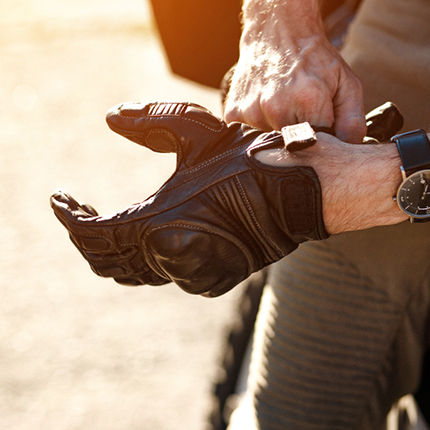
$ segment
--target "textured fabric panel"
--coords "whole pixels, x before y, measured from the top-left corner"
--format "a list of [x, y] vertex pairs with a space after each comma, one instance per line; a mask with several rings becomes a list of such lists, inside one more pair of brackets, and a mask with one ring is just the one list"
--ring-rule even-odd
[[413, 225], [406, 222], [394, 227], [386, 227], [334, 236], [323, 242], [309, 242], [271, 268], [271, 274], [264, 293], [257, 323], [247, 397], [233, 417], [229, 430], [317, 429], [322, 430], [375, 430], [383, 428], [385, 418], [393, 402], [416, 389], [420, 380], [420, 365], [425, 345], [425, 331], [429, 313], [430, 293], [430, 243], [426, 238], [430, 237], [430, 224]]
[[405, 117], [404, 131], [419, 128], [429, 129], [430, 123], [430, 24], [430, 0], [364, 0], [356, 20], [351, 26], [347, 41], [341, 53], [361, 81], [364, 87], [366, 111], [373, 109], [389, 100], [396, 103]]
[[318, 246], [307, 246], [304, 253], [300, 248], [288, 260], [288, 264], [279, 265], [273, 270], [269, 286], [266, 290], [259, 317], [265, 327], [257, 335], [256, 343], [262, 353], [257, 353], [253, 363], [256, 377], [251, 382], [255, 395], [255, 403], [261, 429], [299, 429], [304, 428], [327, 429], [344, 429], [355, 428], [380, 372], [396, 331], [403, 318], [402, 310], [388, 300], [385, 292], [377, 289], [352, 266], [345, 263], [340, 255], [335, 255], [326, 248]]

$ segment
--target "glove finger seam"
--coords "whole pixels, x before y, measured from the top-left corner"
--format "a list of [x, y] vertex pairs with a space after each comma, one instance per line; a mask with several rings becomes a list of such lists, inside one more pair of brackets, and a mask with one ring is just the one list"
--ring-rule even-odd
[[[140, 243], [139, 241], [138, 241], [134, 243], [123, 243], [119, 235], [121, 231], [127, 227], [128, 227], [128, 224], [122, 224], [116, 229], [114, 234], [119, 245], [124, 247], [131, 246], [138, 247], [139, 249]], [[133, 221], [132, 219], [131, 223]]]
[[[158, 120], [158, 119], [163, 120], [174, 118], [177, 118], [183, 120], [192, 122], [197, 124], [213, 132], [219, 133], [224, 130], [226, 126], [224, 122], [219, 121], [221, 126], [219, 129], [212, 127], [211, 127], [204, 123], [193, 119], [184, 117], [178, 114], [171, 114], [173, 115], [147, 116], [145, 117], [149, 120], [153, 119]], [[136, 117], [129, 115], [121, 115], [121, 118], [131, 119], [135, 120], [137, 118]], [[145, 130], [140, 131], [144, 133]]]
[[[242, 226], [246, 233], [242, 235], [241, 242], [247, 246], [251, 251], [256, 265], [260, 267], [264, 259], [260, 257], [261, 250], [256, 243], [255, 238], [245, 238], [247, 233], [249, 236], [249, 231], [243, 225], [243, 223], [239, 222]], [[216, 205], [210, 205], [211, 210], [217, 214], [234, 232], [238, 227], [238, 223], [232, 223], [228, 217], [227, 217], [217, 209]], [[224, 206], [224, 211], [228, 211], [229, 206], [230, 206], [225, 196], [229, 194], [225, 184], [219, 184], [224, 193], [221, 193], [220, 198], [222, 199]], [[212, 189], [210, 191], [212, 194], [212, 199], [216, 202], [217, 197]], [[203, 204], [209, 204], [202, 200], [200, 196], [197, 197], [202, 201]]]

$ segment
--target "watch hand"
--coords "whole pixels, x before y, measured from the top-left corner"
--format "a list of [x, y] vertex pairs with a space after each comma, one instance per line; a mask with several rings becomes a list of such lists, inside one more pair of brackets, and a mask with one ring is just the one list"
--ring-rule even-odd
[[424, 191], [421, 199], [424, 200], [425, 198], [426, 193], [427, 195], [428, 184], [426, 184], [425, 189]]

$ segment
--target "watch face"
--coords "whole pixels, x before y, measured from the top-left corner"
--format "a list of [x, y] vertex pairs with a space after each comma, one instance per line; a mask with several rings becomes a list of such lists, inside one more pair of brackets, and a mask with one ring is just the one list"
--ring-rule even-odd
[[400, 208], [409, 215], [415, 218], [430, 218], [430, 170], [421, 170], [406, 178], [399, 188], [397, 195], [397, 202]]

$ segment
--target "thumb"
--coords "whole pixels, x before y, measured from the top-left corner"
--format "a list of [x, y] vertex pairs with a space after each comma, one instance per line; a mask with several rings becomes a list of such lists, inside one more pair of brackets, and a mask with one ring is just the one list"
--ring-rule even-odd
[[208, 145], [212, 141], [217, 141], [227, 127], [225, 122], [211, 114], [207, 109], [192, 103], [179, 103], [157, 102], [148, 104], [136, 103], [125, 103], [115, 106], [107, 112], [106, 119], [108, 126], [115, 132], [138, 144], [157, 152], [173, 152], [186, 154], [194, 150], [197, 143]]
[[334, 100], [335, 126], [336, 136], [341, 140], [350, 143], [360, 143], [362, 142], [367, 130], [362, 90], [357, 80], [341, 86]]
[[[94, 208], [86, 204], [80, 204], [69, 194], [61, 190], [56, 190], [52, 195], [50, 199], [51, 206], [57, 219], [61, 222], [68, 232], [71, 240], [78, 249], [82, 252], [105, 252], [112, 248], [112, 239], [105, 235], [105, 230], [95, 232], [94, 227], [100, 224], [99, 222], [100, 218]], [[88, 259], [86, 255], [83, 256]]]
[[50, 204], [55, 214], [62, 224], [66, 226], [66, 227], [74, 224], [77, 219], [83, 219], [97, 217], [98, 215], [97, 211], [91, 206], [87, 204], [80, 204], [69, 194], [59, 189], [54, 192], [50, 198]]

